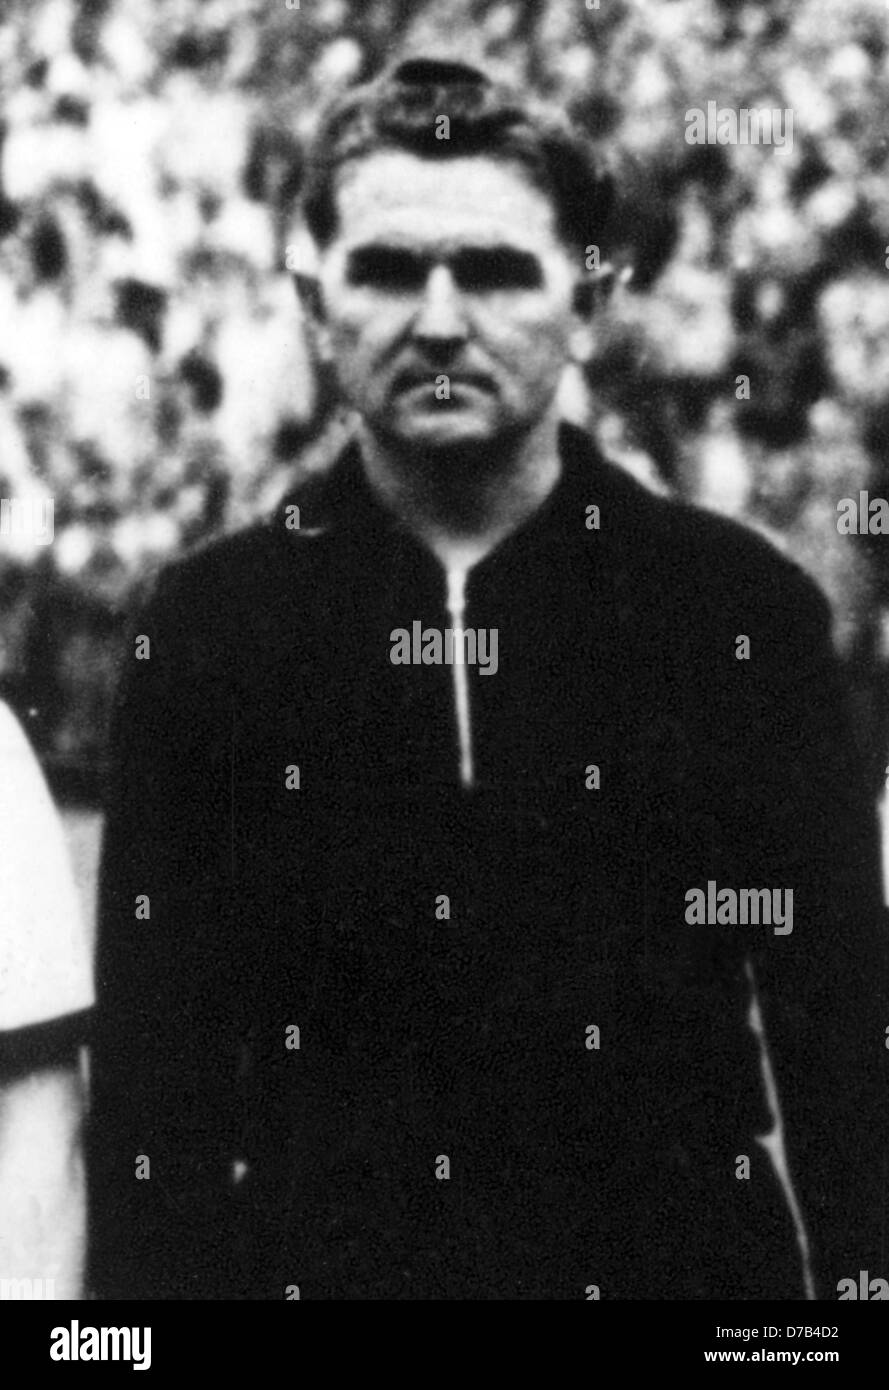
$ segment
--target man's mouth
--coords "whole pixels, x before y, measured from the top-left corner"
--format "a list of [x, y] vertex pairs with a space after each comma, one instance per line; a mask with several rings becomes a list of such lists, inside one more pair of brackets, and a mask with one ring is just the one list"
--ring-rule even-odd
[[394, 386], [396, 393], [427, 389], [439, 392], [444, 385], [451, 391], [469, 388], [490, 392], [494, 389], [492, 380], [484, 374], [464, 371], [429, 370], [424, 372], [414, 371], [405, 371], [397, 376]]

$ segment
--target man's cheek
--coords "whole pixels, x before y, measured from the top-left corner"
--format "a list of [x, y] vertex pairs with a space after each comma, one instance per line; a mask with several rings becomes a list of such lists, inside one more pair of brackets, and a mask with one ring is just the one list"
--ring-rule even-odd
[[341, 382], [360, 389], [363, 382], [373, 374], [372, 361], [366, 346], [359, 337], [353, 337], [342, 335], [332, 339], [332, 350], [333, 360], [337, 375]]
[[535, 393], [546, 390], [546, 383], [559, 378], [569, 358], [568, 346], [559, 334], [548, 336], [542, 332], [525, 343], [518, 343], [514, 340], [509, 350], [502, 353], [500, 360], [503, 364], [507, 377], [523, 391]]
[[362, 322], [342, 323], [333, 339], [334, 352], [360, 369], [369, 370], [378, 366], [385, 356], [389, 335], [380, 332], [379, 327]]
[[335, 352], [342, 357], [353, 357], [356, 346], [361, 343], [363, 335], [360, 324], [341, 319], [331, 329], [331, 338]]
[[492, 326], [488, 339], [495, 351], [498, 347], [501, 353], [514, 358], [538, 358], [555, 353], [567, 353], [570, 336], [567, 325], [569, 321], [567, 316], [555, 321], [549, 316], [542, 318], [530, 315], [526, 318], [520, 317], [506, 318]]

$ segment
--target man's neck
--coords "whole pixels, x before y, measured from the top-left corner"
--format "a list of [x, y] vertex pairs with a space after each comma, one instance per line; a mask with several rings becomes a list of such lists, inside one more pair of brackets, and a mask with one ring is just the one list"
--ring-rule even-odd
[[480, 450], [405, 450], [382, 440], [362, 425], [361, 438], [365, 475], [380, 501], [436, 556], [445, 568], [470, 568], [496, 548], [541, 507], [557, 483], [562, 469], [558, 445], [558, 418], [548, 418], [532, 432], [506, 444], [497, 443]]

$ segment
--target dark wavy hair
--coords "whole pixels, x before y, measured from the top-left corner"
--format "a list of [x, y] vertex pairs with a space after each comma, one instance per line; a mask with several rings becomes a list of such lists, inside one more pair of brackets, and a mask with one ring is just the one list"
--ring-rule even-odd
[[[611, 207], [611, 180], [598, 163], [587, 137], [559, 111], [546, 107], [499, 83], [477, 68], [458, 63], [419, 58], [400, 63], [373, 81], [349, 90], [326, 112], [310, 153], [302, 209], [310, 232], [319, 246], [326, 246], [337, 232], [336, 175], [344, 164], [384, 149], [401, 149], [433, 159], [480, 154], [521, 163], [537, 187], [551, 198], [556, 211], [558, 232], [569, 247], [579, 250], [596, 241]], [[436, 121], [444, 114], [450, 121], [449, 139], [436, 138]]]

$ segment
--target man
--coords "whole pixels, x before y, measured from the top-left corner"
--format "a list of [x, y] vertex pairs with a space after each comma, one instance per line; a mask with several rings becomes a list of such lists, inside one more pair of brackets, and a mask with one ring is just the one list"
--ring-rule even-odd
[[85, 1181], [82, 1150], [82, 1126], [85, 1096], [81, 1058], [93, 996], [90, 951], [61, 825], [35, 755], [11, 708], [0, 702], [0, 1299], [81, 1298], [85, 1227]]
[[92, 1286], [99, 1297], [425, 1299], [834, 1297], [837, 1278], [880, 1267], [887, 981], [870, 815], [845, 741], [825, 603], [797, 568], [738, 526], [649, 494], [558, 421], [558, 380], [592, 345], [584, 248], [601, 240], [608, 187], [570, 127], [463, 66], [417, 60], [352, 93], [333, 111], [319, 138], [304, 211], [316, 246], [320, 343], [360, 421], [360, 436], [327, 476], [308, 481], [271, 520], [169, 568], [139, 626], [116, 722], [117, 769], [104, 853], [92, 1151]]

